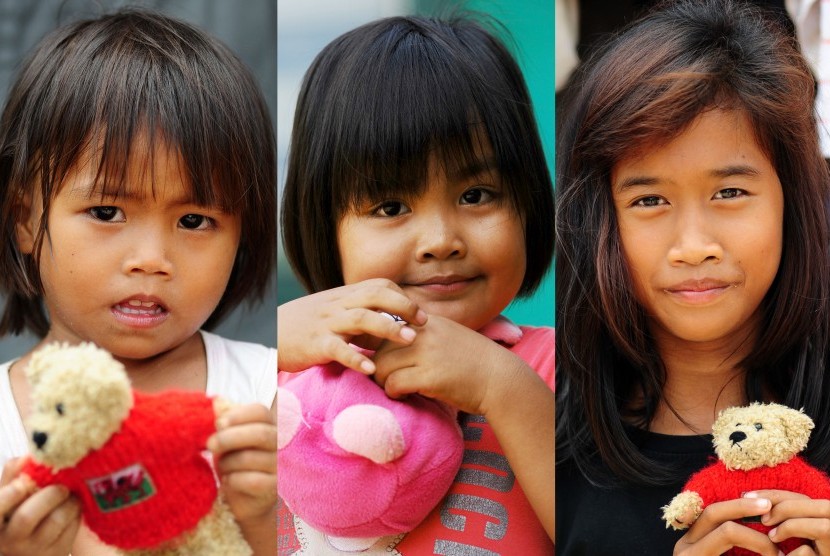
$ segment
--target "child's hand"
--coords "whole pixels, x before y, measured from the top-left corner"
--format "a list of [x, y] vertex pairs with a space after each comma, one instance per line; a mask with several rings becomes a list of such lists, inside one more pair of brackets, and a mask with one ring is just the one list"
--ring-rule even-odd
[[426, 314], [404, 294], [400, 287], [387, 279], [373, 279], [320, 292], [291, 301], [278, 307], [278, 366], [281, 371], [295, 372], [317, 365], [336, 361], [347, 367], [367, 373], [376, 370], [372, 360], [350, 347], [349, 342], [372, 349], [379, 343], [376, 339], [383, 339], [402, 344], [409, 344], [415, 336], [414, 330], [380, 313], [383, 312], [398, 316], [406, 322], [422, 326], [426, 321]]
[[240, 523], [270, 516], [276, 507], [277, 495], [277, 432], [275, 415], [267, 408], [258, 404], [234, 406], [222, 412], [217, 420], [217, 432], [208, 441], [207, 447], [213, 453], [217, 472], [220, 477], [222, 492], [232, 512]]
[[395, 398], [411, 393], [417, 393], [446, 402], [462, 411], [473, 414], [485, 414], [491, 403], [491, 397], [498, 398], [517, 372], [533, 372], [522, 360], [492, 340], [454, 321], [435, 315], [430, 315], [429, 322], [418, 330], [416, 340], [409, 345], [399, 345], [386, 342], [377, 350], [374, 359], [377, 368], [375, 379], [386, 391], [389, 396]]
[[706, 507], [697, 520], [675, 546], [674, 554], [688, 556], [721, 554], [734, 547], [739, 547], [756, 552], [764, 556], [778, 556], [780, 553], [778, 548], [767, 535], [733, 521], [746, 517], [758, 516], [769, 512], [772, 506], [769, 498], [742, 498], [710, 504]]
[[81, 522], [79, 505], [64, 486], [51, 486], [35, 491], [36, 487], [28, 477], [18, 476], [23, 460], [11, 460], [5, 465], [0, 482], [0, 552], [5, 556], [27, 556], [36, 554], [40, 556], [65, 556], [69, 553]]
[[804, 554], [816, 554], [820, 556], [830, 555], [830, 501], [821, 499], [812, 499], [802, 494], [788, 491], [776, 490], [761, 490], [743, 495], [746, 497], [771, 500], [772, 508], [770, 512], [761, 516], [761, 520], [764, 525], [775, 527], [769, 534], [770, 539], [776, 543], [792, 537], [807, 539], [813, 541], [813, 551]]

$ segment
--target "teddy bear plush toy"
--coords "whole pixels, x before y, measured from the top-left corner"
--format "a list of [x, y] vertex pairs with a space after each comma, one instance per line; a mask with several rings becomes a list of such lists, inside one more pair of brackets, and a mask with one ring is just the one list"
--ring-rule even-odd
[[[713, 425], [713, 442], [718, 461], [696, 473], [691, 477], [682, 490], [662, 511], [667, 528], [682, 529], [690, 527], [710, 503], [740, 498], [744, 492], [765, 489], [785, 490], [804, 494], [812, 498], [830, 499], [830, 479], [823, 473], [810, 465], [797, 455], [806, 447], [814, 422], [802, 412], [779, 404], [752, 403], [748, 406], [728, 408], [721, 412]], [[791, 538], [778, 544], [780, 550], [786, 555], [807, 542], [803, 539]], [[764, 525], [757, 519], [748, 518], [739, 523], [767, 534], [773, 527]], [[731, 556], [757, 554], [741, 548], [734, 548], [726, 553]]]
[[[390, 399], [370, 377], [337, 364], [328, 364], [286, 376], [278, 391], [278, 492], [290, 510], [310, 526], [326, 535], [329, 544], [342, 550], [362, 550], [371, 546], [379, 537], [407, 532], [419, 524], [446, 494], [461, 464], [464, 446], [456, 410], [440, 402], [418, 395], [411, 395], [401, 400]], [[506, 319], [498, 318], [478, 332], [505, 344], [515, 344], [521, 337], [522, 331]]]
[[72, 346], [52, 344], [33, 354], [26, 373], [31, 386], [32, 413], [28, 421], [31, 453], [22, 470], [40, 486], [63, 484], [80, 500], [84, 522], [103, 542], [131, 555], [163, 555], [195, 554], [217, 556], [248, 556], [252, 553], [230, 511], [218, 495], [217, 482], [204, 450], [207, 439], [215, 430], [215, 419], [230, 405], [200, 393], [171, 391], [153, 395], [133, 391], [123, 366], [107, 352], [91, 344]]

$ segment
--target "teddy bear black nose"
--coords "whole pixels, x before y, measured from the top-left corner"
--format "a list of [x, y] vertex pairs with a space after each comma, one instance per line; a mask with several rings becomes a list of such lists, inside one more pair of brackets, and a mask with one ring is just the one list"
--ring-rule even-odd
[[48, 435], [46, 433], [38, 431], [33, 432], [33, 440], [38, 449], [42, 448], [45, 443], [46, 443], [48, 439]]
[[746, 439], [746, 437], [747, 437], [745, 433], [740, 431], [736, 431], [732, 433], [731, 433], [729, 437], [729, 440], [734, 444], [736, 444]]

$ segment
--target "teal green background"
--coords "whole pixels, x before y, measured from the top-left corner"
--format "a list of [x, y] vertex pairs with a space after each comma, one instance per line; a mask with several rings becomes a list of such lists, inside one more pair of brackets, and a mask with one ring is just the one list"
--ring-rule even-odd
[[[505, 26], [510, 36], [502, 38], [519, 63], [528, 85], [549, 169], [553, 176], [554, 162], [554, 4], [551, 0], [521, 0], [512, 2], [508, 0], [472, 0], [453, 2], [445, 0], [416, 0], [413, 6], [414, 12], [423, 15], [440, 15], [455, 6], [489, 14]], [[527, 325], [553, 325], [555, 288], [552, 269], [533, 296], [514, 301], [504, 313], [515, 322]], [[305, 294], [296, 280], [280, 249], [278, 272], [278, 303], [283, 303]], [[551, 215], [550, 234], [554, 233], [554, 223]]]

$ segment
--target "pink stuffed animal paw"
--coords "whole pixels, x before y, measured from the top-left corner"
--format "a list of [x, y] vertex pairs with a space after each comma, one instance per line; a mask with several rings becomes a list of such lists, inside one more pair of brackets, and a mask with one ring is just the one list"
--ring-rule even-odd
[[365, 457], [378, 464], [388, 463], [397, 459], [404, 453], [405, 445], [401, 426], [391, 411], [381, 406], [369, 404], [358, 404], [346, 408], [337, 415], [333, 421], [332, 434], [335, 443], [348, 452]]

